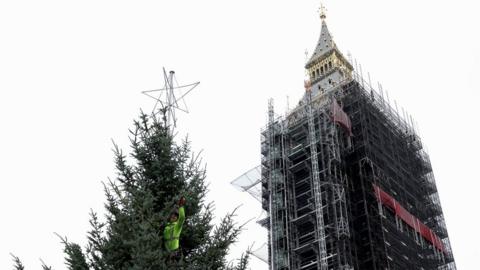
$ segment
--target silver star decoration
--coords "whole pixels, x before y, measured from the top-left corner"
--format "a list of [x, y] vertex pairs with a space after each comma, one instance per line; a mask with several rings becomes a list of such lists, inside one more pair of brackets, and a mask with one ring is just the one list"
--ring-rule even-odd
[[[184, 97], [200, 84], [197, 82], [185, 85], [180, 86], [177, 81], [175, 76], [175, 72], [171, 71], [167, 74], [165, 68], [163, 68], [164, 78], [164, 87], [160, 89], [142, 91], [142, 93], [149, 97], [154, 99], [156, 102], [152, 112], [154, 114], [162, 112], [166, 114], [167, 126], [172, 129], [176, 127], [176, 123], [177, 119], [176, 114], [176, 110], [182, 111], [186, 113], [189, 113]], [[160, 109], [156, 110], [159, 105]]]

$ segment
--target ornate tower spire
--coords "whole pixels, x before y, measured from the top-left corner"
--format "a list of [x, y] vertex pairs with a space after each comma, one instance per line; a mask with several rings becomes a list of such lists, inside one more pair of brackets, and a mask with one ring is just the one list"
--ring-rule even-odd
[[329, 53], [332, 49], [336, 48], [336, 46], [326, 24], [325, 20], [326, 16], [323, 12], [320, 17], [321, 17], [322, 21], [321, 26], [321, 33], [315, 49], [310, 59], [307, 63], [307, 67], [312, 64], [319, 58]]
[[326, 10], [322, 3], [319, 9], [319, 11], [321, 22], [321, 32], [315, 49], [306, 64], [305, 67], [308, 73], [313, 87], [323, 91], [345, 79], [350, 78], [353, 67], [338, 49], [328, 29], [326, 21]]

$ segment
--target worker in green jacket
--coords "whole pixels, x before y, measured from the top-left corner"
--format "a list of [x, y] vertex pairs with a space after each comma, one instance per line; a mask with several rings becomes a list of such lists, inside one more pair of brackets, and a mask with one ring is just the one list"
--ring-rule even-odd
[[179, 248], [179, 241], [185, 219], [185, 213], [184, 206], [186, 201], [183, 196], [178, 203], [178, 211], [173, 211], [169, 217], [169, 221], [165, 227], [163, 235], [164, 235], [164, 243], [166, 250], [170, 253], [168, 261], [178, 261], [180, 253], [178, 252]]

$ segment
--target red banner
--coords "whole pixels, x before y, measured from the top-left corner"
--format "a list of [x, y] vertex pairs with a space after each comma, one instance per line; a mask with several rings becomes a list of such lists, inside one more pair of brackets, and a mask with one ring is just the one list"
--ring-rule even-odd
[[349, 116], [348, 116], [338, 104], [336, 100], [337, 99], [333, 99], [332, 104], [332, 117], [333, 121], [338, 123], [344, 128], [345, 128], [348, 133], [349, 136], [352, 136], [351, 123]]
[[410, 213], [399, 203], [394, 198], [377, 186], [373, 185], [376, 197], [382, 204], [388, 207], [394, 211], [397, 216], [417, 232], [424, 238], [440, 251], [444, 252], [444, 247], [443, 243], [439, 237], [429, 228], [425, 225], [417, 218]]

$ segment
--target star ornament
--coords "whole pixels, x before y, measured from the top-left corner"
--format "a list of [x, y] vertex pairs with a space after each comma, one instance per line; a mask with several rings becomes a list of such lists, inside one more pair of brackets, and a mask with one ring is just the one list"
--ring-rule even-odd
[[167, 121], [167, 125], [171, 127], [175, 128], [177, 119], [176, 114], [177, 110], [189, 113], [187, 105], [185, 101], [185, 96], [198, 86], [200, 82], [197, 82], [185, 85], [179, 85], [175, 75], [175, 71], [166, 72], [165, 68], [163, 68], [164, 80], [164, 87], [160, 89], [142, 91], [142, 93], [156, 101], [153, 109], [151, 114], [165, 113]]

